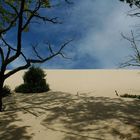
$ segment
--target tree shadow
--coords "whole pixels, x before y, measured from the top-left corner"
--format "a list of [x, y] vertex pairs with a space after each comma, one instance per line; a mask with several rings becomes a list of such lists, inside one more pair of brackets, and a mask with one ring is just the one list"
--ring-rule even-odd
[[0, 140], [30, 140], [31, 138], [32, 137], [27, 135], [27, 131], [25, 130], [30, 126], [21, 126], [23, 127], [13, 124], [15, 122], [21, 122], [22, 120], [18, 118], [17, 112], [15, 111], [17, 107], [14, 101], [15, 100], [10, 100], [13, 98], [11, 97], [6, 97], [5, 96], [4, 101], [8, 107], [9, 111], [7, 110], [3, 112], [0, 112]]
[[[81, 96], [75, 96], [71, 94], [67, 93], [59, 92], [47, 92], [49, 93], [38, 94], [22, 95], [24, 94], [19, 95], [18, 99], [17, 99], [20, 104], [19, 106], [26, 112], [28, 111], [37, 117], [43, 117], [41, 124], [48, 129], [55, 131], [59, 131], [64, 133], [64, 140], [72, 140], [70, 139], [77, 140], [81, 139], [83, 140], [94, 139], [99, 140], [111, 138], [109, 139], [119, 139], [136, 140], [140, 140], [140, 101], [138, 100], [125, 101], [124, 99], [118, 98], [113, 99], [108, 97], [96, 97], [83, 95]], [[23, 105], [24, 102], [24, 107]]]

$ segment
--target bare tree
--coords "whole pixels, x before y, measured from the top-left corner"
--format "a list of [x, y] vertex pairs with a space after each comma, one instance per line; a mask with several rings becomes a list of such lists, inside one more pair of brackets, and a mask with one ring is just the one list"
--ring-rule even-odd
[[[130, 42], [131, 47], [133, 51], [133, 54], [129, 56], [129, 59], [125, 62], [120, 65], [120, 67], [126, 67], [131, 66], [140, 67], [140, 49], [138, 45], [138, 44], [140, 41], [138, 38], [139, 38], [139, 34], [138, 36], [134, 36], [134, 34], [132, 30], [131, 33], [130, 37], [128, 37], [123, 34], [122, 33], [122, 37], [126, 40]], [[124, 2], [127, 4], [129, 4], [129, 6], [133, 9], [129, 11], [128, 14], [130, 16], [140, 17], [140, 0], [118, 0]]]
[[118, 0], [124, 2], [128, 4], [129, 4], [130, 7], [137, 6], [135, 7], [140, 8], [140, 0]]
[[133, 50], [133, 54], [129, 56], [129, 59], [125, 62], [120, 65], [120, 67], [124, 67], [133, 66], [140, 67], [140, 49], [137, 44], [140, 40], [136, 40], [132, 31], [131, 32], [131, 37], [128, 37], [123, 34], [122, 33], [122, 37], [126, 40], [129, 41], [132, 49]]
[[[22, 41], [23, 43], [23, 34], [25, 30], [31, 26], [33, 19], [36, 19], [38, 23], [39, 21], [48, 22], [55, 24], [60, 23], [57, 17], [49, 17], [41, 15], [39, 11], [40, 9], [49, 8], [50, 4], [49, 0], [38, 0], [34, 1], [26, 0], [13, 1], [15, 0], [9, 1], [11, 0], [4, 1], [2, 0], [0, 3], [1, 8], [8, 7], [11, 9], [9, 11], [5, 11], [5, 9], [1, 9], [0, 12], [0, 18], [1, 22], [3, 20], [2, 24], [0, 27], [0, 78], [0, 111], [2, 111], [2, 88], [3, 90], [4, 81], [12, 75], [21, 70], [27, 69], [29, 67], [33, 64], [38, 63], [42, 63], [47, 61], [59, 55], [65, 58], [65, 56], [63, 53], [63, 49], [73, 40], [69, 40], [64, 43], [60, 46], [59, 45], [59, 49], [55, 50], [52, 48], [50, 43], [46, 44], [48, 47], [49, 55], [45, 57], [41, 56], [38, 51], [34, 45], [31, 46], [34, 52], [35, 56], [36, 57], [31, 58], [26, 56], [22, 49], [24, 47]], [[13, 46], [6, 40], [5, 35], [9, 33], [9, 31], [13, 29], [13, 27], [16, 28], [17, 36], [16, 46]], [[25, 64], [17, 67], [6, 73], [7, 66], [11, 64], [13, 62], [19, 58], [21, 58], [24, 60]], [[69, 3], [71, 2], [67, 0], [66, 0], [65, 1]], [[30, 4], [31, 6], [28, 5]]]
[[128, 15], [134, 17], [132, 16], [139, 17], [140, 17], [140, 0], [118, 0], [123, 2], [125, 2], [123, 3], [129, 4], [129, 5], [131, 9], [132, 10], [128, 11]]

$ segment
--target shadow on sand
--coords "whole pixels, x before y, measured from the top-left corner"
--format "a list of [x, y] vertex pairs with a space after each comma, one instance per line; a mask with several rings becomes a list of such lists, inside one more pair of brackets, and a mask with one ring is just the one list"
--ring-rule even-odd
[[31, 138], [32, 137], [27, 135], [27, 131], [25, 130], [30, 126], [21, 126], [21, 127], [12, 123], [17, 122], [22, 122], [22, 120], [18, 118], [17, 112], [18, 110], [16, 112], [16, 109], [17, 107], [15, 102], [12, 97], [5, 97], [7, 98], [3, 100], [6, 100], [6, 106], [10, 106], [10, 111], [6, 110], [8, 111], [0, 112], [0, 140], [30, 140]]
[[[30, 140], [31, 136], [27, 136], [26, 131], [27, 126], [22, 127], [17, 129], [17, 126], [12, 125], [12, 122], [16, 121], [20, 121], [16, 115], [16, 110], [22, 110], [23, 112], [30, 113], [40, 119], [41, 117], [41, 125], [45, 126], [46, 128], [51, 130], [55, 132], [60, 132], [64, 134], [63, 140], [91, 140], [89, 139], [100, 140], [112, 139], [121, 140], [140, 140], [140, 101], [138, 100], [125, 101], [124, 99], [119, 98], [111, 99], [113, 98], [104, 97], [82, 96], [78, 96], [67, 93], [59, 92], [49, 92], [47, 93], [26, 95], [22, 94], [18, 94], [14, 100], [19, 104], [12, 108], [7, 108], [5, 115], [9, 117], [4, 117], [0, 118], [0, 139], [8, 140], [21, 138]], [[18, 137], [15, 136], [18, 132]], [[11, 102], [9, 101], [7, 104]]]

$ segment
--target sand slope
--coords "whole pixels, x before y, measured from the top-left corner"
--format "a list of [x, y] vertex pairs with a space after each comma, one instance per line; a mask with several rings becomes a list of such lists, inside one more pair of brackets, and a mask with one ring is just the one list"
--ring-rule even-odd
[[[140, 92], [140, 84], [139, 86], [140, 80], [140, 70], [45, 70], [46, 74], [47, 74], [46, 79], [49, 84], [51, 89], [54, 91], [59, 91], [68, 92], [72, 94], [76, 94], [77, 92], [82, 93], [90, 93], [94, 95], [95, 96], [102, 96], [115, 97], [115, 92], [113, 91], [117, 90], [120, 94], [128, 93], [133, 94], [139, 94]], [[6, 82], [6, 84], [11, 85], [9, 86], [13, 89], [18, 85], [22, 83], [22, 78], [24, 71], [22, 71], [18, 73], [9, 78]]]
[[[140, 101], [133, 99], [123, 99], [116, 96], [114, 91], [117, 90], [119, 94], [127, 93], [134, 94], [140, 94], [140, 71], [138, 70], [69, 70], [47, 70], [47, 80], [51, 88], [53, 90], [47, 93], [35, 94], [31, 94], [27, 95], [18, 93], [4, 99], [6, 111], [0, 114], [0, 139], [9, 140], [77, 140], [140, 140]], [[23, 72], [19, 72], [7, 80], [5, 84], [9, 84], [13, 88], [21, 83], [22, 83], [22, 78]]]
[[122, 99], [118, 98], [101, 97], [87, 96], [76, 96], [71, 94], [60, 92], [49, 92], [47, 93], [26, 95], [20, 94], [5, 99], [6, 107], [6, 112], [1, 113], [0, 118], [0, 139], [9, 140], [41, 140], [88, 140], [140, 140], [140, 102], [137, 100], [126, 101]]

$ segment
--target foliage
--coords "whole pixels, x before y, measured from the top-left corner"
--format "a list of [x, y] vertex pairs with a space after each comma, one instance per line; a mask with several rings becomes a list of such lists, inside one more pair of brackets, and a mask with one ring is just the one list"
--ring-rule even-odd
[[22, 84], [19, 86], [15, 88], [15, 92], [24, 93], [39, 93], [49, 91], [49, 85], [44, 82], [42, 85], [34, 86], [35, 85]]
[[[16, 22], [18, 11], [21, 5], [19, 4], [21, 4], [21, 0], [1, 0], [0, 3], [0, 30], [4, 30], [4, 28], [8, 26], [8, 25], [12, 23], [12, 26], [15, 26], [16, 24]], [[30, 13], [29, 13], [28, 9], [30, 9], [33, 4], [37, 4], [31, 0], [25, 0], [24, 6], [24, 10], [23, 8], [25, 15], [24, 13], [24, 18], [28, 18], [30, 17]], [[50, 1], [48, 0], [41, 0], [37, 2], [40, 3], [40, 7], [43, 8], [50, 8]], [[25, 28], [27, 29], [29, 27]], [[27, 30], [23, 30], [26, 31], [27, 31]]]
[[30, 67], [29, 71], [25, 72], [24, 76], [23, 77], [24, 83], [27, 84], [31, 84], [40, 83], [40, 80], [44, 79], [46, 75], [45, 75], [43, 70], [37, 67]]
[[12, 92], [11, 91], [10, 87], [6, 85], [5, 85], [2, 90], [2, 96], [5, 97], [11, 95]]
[[120, 97], [127, 98], [135, 98], [140, 99], [140, 95], [136, 95], [126, 94], [122, 94], [124, 95], [120, 95]]
[[47, 75], [45, 75], [43, 70], [39, 68], [35, 67], [30, 67], [28, 71], [26, 72], [25, 73], [23, 77], [24, 83], [17, 87], [15, 89], [16, 92], [30, 93], [34, 93], [45, 92], [49, 90], [49, 86], [46, 82], [45, 77]]

